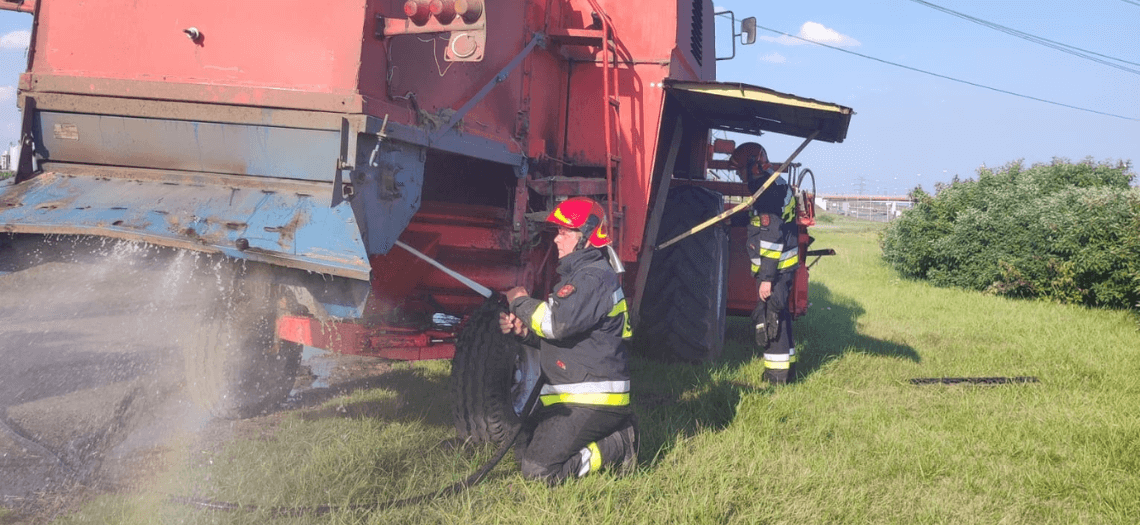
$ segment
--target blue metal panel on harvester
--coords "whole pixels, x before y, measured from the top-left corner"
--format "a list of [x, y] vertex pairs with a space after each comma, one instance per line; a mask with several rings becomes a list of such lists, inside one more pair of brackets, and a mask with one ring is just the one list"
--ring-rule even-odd
[[242, 187], [232, 178], [217, 184], [202, 184], [200, 179], [135, 179], [128, 176], [74, 176], [51, 171], [19, 184], [0, 183], [0, 232], [93, 235], [144, 241], [159, 245], [215, 253], [299, 269], [368, 281], [370, 268], [365, 245], [352, 210], [347, 202], [332, 206], [332, 185], [316, 183], [298, 183]]
[[37, 152], [52, 161], [117, 166], [126, 166], [199, 172], [265, 176], [291, 179], [332, 181], [340, 146], [340, 135], [337, 131], [240, 124], [229, 124], [53, 112], [38, 112]]
[[351, 198], [352, 206], [362, 226], [369, 254], [387, 254], [419, 208], [422, 194], [425, 148], [404, 142], [392, 140], [379, 140], [373, 135], [360, 135], [356, 158], [356, 169], [351, 172], [353, 194]]

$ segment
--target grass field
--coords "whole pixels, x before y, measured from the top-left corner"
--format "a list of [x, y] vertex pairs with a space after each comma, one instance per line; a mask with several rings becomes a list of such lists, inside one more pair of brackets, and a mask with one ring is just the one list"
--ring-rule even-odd
[[[206, 512], [167, 501], [168, 495], [202, 497], [261, 506], [361, 505], [428, 492], [462, 478], [488, 460], [493, 449], [453, 450], [441, 444], [451, 436], [447, 362], [401, 364], [381, 379], [378, 388], [357, 391], [319, 406], [264, 418], [260, 428], [220, 448], [201, 450], [189, 443], [170, 456], [171, 469], [133, 491], [95, 498], [60, 523], [568, 523], [1027, 523], [1140, 523], [1140, 335], [1134, 314], [997, 298], [901, 280], [880, 262], [876, 226], [833, 217], [815, 230], [816, 248], [833, 247], [839, 252], [812, 267], [811, 310], [795, 324], [801, 379], [795, 385], [774, 389], [761, 380], [762, 366], [750, 348], [748, 319], [731, 318], [724, 360], [708, 366], [665, 366], [639, 359], [634, 361], [634, 402], [643, 430], [642, 463], [637, 473], [620, 479], [604, 473], [552, 489], [522, 479], [510, 455], [481, 485], [461, 494], [406, 508], [339, 510], [323, 516], [286, 517], [266, 512]], [[1038, 383], [1002, 385], [912, 385], [908, 379], [945, 376], [1035, 376]]]

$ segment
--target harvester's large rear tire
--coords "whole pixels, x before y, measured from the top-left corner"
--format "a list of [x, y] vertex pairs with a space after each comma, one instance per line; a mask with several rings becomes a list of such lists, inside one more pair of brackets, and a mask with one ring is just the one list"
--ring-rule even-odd
[[521, 424], [520, 414], [531, 389], [539, 374], [539, 364], [533, 353], [526, 352], [523, 347], [513, 336], [502, 334], [498, 327], [498, 318], [501, 308], [493, 301], [487, 301], [470, 315], [457, 337], [455, 355], [452, 363], [451, 380], [454, 419], [458, 437], [474, 443], [490, 442], [500, 444], [512, 437]]
[[[644, 355], [662, 361], [703, 362], [718, 359], [723, 350], [726, 322], [728, 255], [728, 233], [725, 226], [718, 224], [706, 229], [654, 254], [640, 308], [639, 323], [634, 338], [634, 347]], [[665, 242], [723, 211], [723, 195], [697, 186], [681, 186], [670, 189], [656, 243]]]
[[239, 419], [251, 417], [271, 411], [286, 399], [293, 386], [302, 351], [301, 345], [279, 339], [276, 334], [276, 319], [283, 306], [271, 283], [254, 280], [244, 281], [240, 275], [234, 278], [231, 289], [214, 301], [211, 310], [203, 313], [198, 329], [184, 337], [183, 345], [187, 390], [194, 403], [208, 411], [212, 416], [225, 419]]

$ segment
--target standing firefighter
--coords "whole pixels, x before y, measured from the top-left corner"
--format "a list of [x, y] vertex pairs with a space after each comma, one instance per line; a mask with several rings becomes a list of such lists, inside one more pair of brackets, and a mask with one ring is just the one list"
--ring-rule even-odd
[[621, 340], [630, 336], [625, 300], [618, 275], [607, 256], [608, 235], [605, 214], [601, 206], [590, 198], [574, 197], [558, 205], [546, 220], [559, 228], [554, 240], [559, 258], [558, 275], [562, 278], [547, 301], [531, 298], [522, 286], [506, 292], [511, 311], [500, 315], [500, 329], [505, 333], [512, 332], [529, 345], [538, 348], [545, 382], [540, 392], [541, 407], [525, 421], [516, 451], [524, 476], [554, 484], [571, 477], [580, 477], [603, 468], [614, 467], [625, 473], [636, 465], [637, 432], [630, 404], [630, 379], [627, 351]]
[[[748, 253], [751, 260], [751, 268], [758, 284], [759, 300], [752, 316], [755, 323], [756, 344], [763, 349], [764, 378], [773, 384], [785, 384], [794, 379], [795, 352], [792, 331], [792, 318], [789, 305], [793, 279], [798, 262], [798, 246], [794, 196], [792, 188], [782, 176], [778, 176], [753, 203], [748, 231]], [[733, 152], [732, 161], [743, 172], [743, 176], [753, 194], [763, 186], [773, 174], [766, 151], [757, 143], [744, 143]]]

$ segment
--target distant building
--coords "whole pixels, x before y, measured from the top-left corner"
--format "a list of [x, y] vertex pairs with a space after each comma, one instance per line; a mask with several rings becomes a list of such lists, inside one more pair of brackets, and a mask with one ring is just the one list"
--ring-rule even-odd
[[901, 216], [903, 211], [911, 208], [914, 204], [909, 196], [869, 195], [821, 195], [816, 197], [816, 203], [819, 208], [830, 212], [861, 219], [885, 222]]
[[16, 143], [12, 143], [7, 150], [0, 153], [0, 171], [14, 171], [18, 165], [20, 146]]

